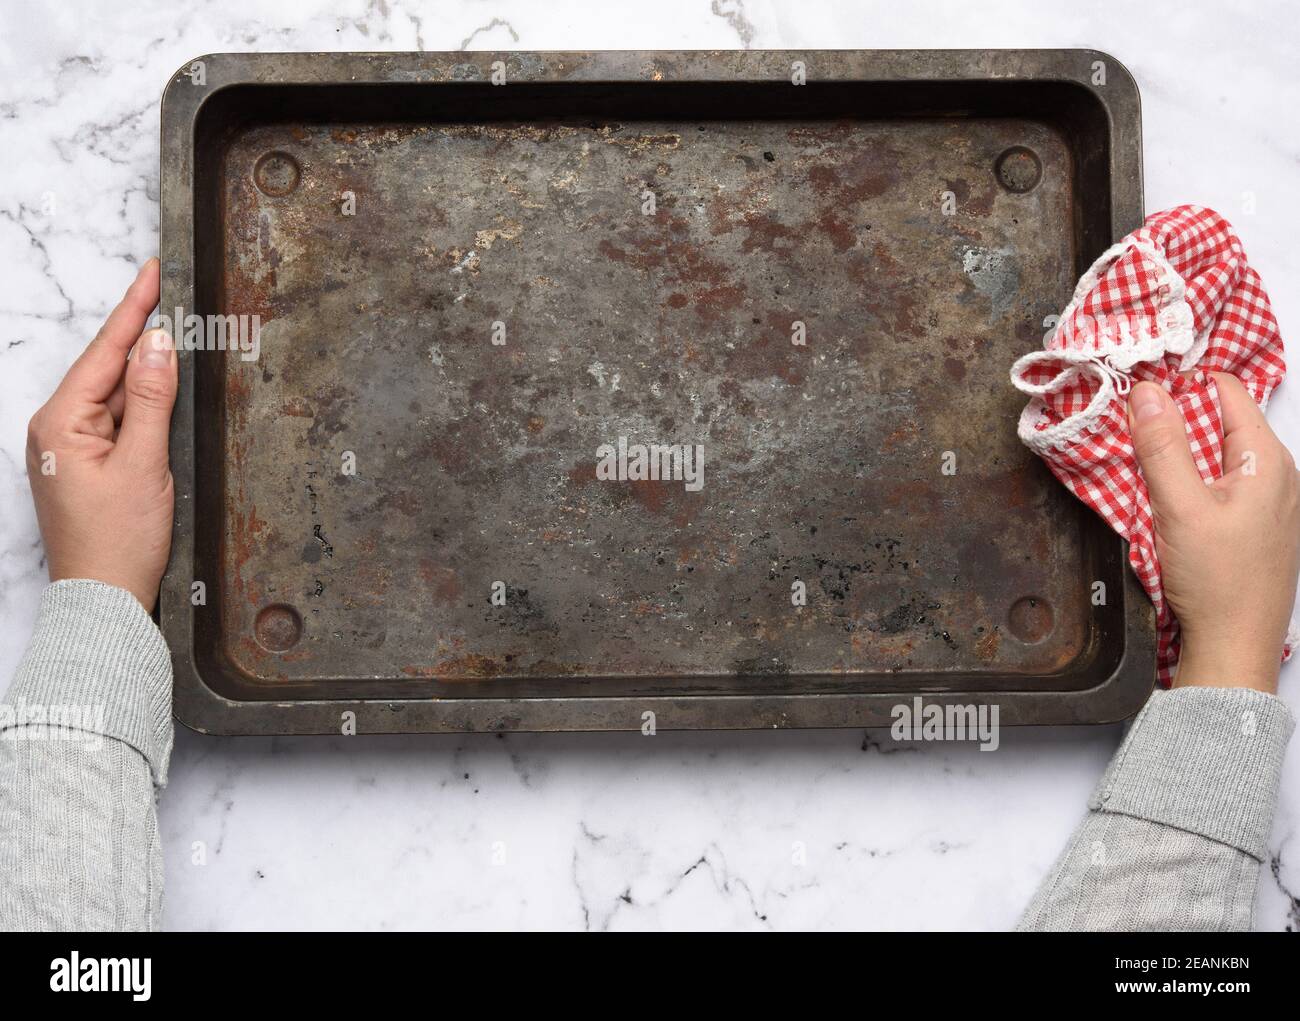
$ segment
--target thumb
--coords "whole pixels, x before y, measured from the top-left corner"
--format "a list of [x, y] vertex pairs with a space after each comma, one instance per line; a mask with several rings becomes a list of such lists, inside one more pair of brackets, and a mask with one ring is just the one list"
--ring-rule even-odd
[[157, 470], [162, 475], [167, 471], [170, 420], [177, 392], [177, 361], [172, 340], [164, 330], [150, 330], [140, 337], [127, 365], [124, 388], [124, 405], [116, 450], [130, 463], [143, 470]]
[[1181, 514], [1202, 505], [1208, 498], [1205, 486], [1195, 465], [1182, 415], [1172, 398], [1159, 385], [1144, 381], [1136, 384], [1130, 394], [1128, 406], [1130, 426], [1135, 453], [1149, 492], [1153, 509], [1157, 515]]

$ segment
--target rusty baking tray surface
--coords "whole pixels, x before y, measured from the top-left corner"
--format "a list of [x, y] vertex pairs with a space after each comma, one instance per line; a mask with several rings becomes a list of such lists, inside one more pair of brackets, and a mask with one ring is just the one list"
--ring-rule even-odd
[[[900, 700], [999, 704], [1001, 723], [1098, 722], [1129, 716], [1150, 690], [1153, 666], [1151, 607], [1128, 576], [1122, 544], [1018, 443], [1008, 365], [1041, 342], [1045, 319], [1065, 304], [1081, 266], [1142, 219], [1138, 94], [1122, 64], [1095, 51], [214, 55], [182, 68], [163, 98], [163, 309], [261, 318], [259, 357], [187, 351], [173, 438], [178, 527], [159, 612], [176, 664], [176, 715], [191, 727], [219, 733], [337, 733], [351, 711], [359, 731], [641, 729], [650, 711], [663, 729], [886, 725]], [[600, 478], [618, 442], [703, 447], [702, 488], [679, 479]]]

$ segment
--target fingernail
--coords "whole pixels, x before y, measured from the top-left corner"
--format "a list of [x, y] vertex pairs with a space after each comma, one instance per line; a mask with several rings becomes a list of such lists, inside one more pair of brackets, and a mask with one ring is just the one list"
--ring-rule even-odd
[[172, 340], [166, 332], [161, 330], [150, 331], [142, 345], [141, 364], [146, 367], [157, 368], [169, 367], [171, 360]]
[[1140, 382], [1133, 390], [1130, 400], [1130, 408], [1135, 421], [1139, 421], [1160, 415], [1165, 411], [1165, 404], [1163, 394], [1159, 387], [1152, 383], [1146, 382]]

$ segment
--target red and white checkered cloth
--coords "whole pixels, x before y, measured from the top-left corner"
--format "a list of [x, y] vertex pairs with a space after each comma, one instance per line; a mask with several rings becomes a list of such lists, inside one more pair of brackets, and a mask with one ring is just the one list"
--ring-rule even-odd
[[1234, 374], [1262, 408], [1285, 373], [1283, 343], [1266, 294], [1231, 225], [1214, 211], [1199, 206], [1182, 206], [1149, 216], [1144, 225], [1105, 252], [1083, 276], [1043, 349], [1019, 358], [1010, 372], [1015, 385], [1032, 398], [1019, 419], [1019, 438], [1041, 456], [1058, 479], [1130, 543], [1130, 564], [1155, 605], [1159, 630], [1158, 679], [1167, 687], [1179, 659], [1178, 624], [1163, 596], [1149, 499], [1129, 434], [1126, 396], [1135, 380], [1152, 380], [1170, 393], [1184, 417], [1196, 465], [1207, 484], [1222, 475], [1223, 424], [1212, 371]]

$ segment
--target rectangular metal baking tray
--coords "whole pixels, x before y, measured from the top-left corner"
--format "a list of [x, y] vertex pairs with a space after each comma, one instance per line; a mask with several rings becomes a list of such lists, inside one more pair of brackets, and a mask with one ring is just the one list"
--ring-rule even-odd
[[[1124, 544], [1062, 489], [1014, 436], [1022, 399], [1006, 381], [1011, 361], [1040, 344], [1046, 318], [1063, 307], [1081, 267], [1142, 220], [1139, 93], [1120, 62], [1095, 50], [1015, 51], [212, 54], [186, 64], [167, 87], [162, 104], [162, 310], [261, 317], [260, 356], [186, 350], [171, 443], [178, 513], [159, 619], [174, 656], [176, 718], [201, 732], [251, 734], [370, 732], [642, 729], [652, 712], [656, 729], [888, 725], [898, 703], [998, 704], [1002, 724], [1104, 722], [1131, 716], [1153, 686], [1152, 608], [1127, 569]], [[630, 443], [704, 445], [704, 483], [598, 479], [600, 446]]]

